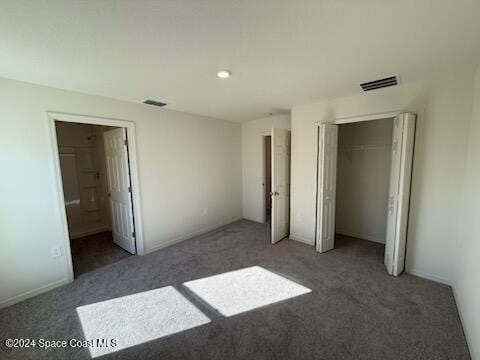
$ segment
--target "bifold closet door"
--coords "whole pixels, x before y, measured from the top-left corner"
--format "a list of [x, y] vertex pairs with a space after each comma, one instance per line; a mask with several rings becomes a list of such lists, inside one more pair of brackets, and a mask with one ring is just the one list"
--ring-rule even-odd
[[290, 205], [290, 131], [282, 129], [272, 129], [271, 138], [271, 195], [272, 199], [271, 230], [271, 239], [272, 245], [289, 235]]
[[105, 153], [105, 157], [107, 172], [109, 196], [112, 220], [112, 230], [114, 243], [133, 254], [137, 253], [136, 252], [134, 226], [131, 191], [130, 172], [129, 167], [126, 131], [125, 127], [104, 132]]
[[406, 248], [407, 227], [413, 154], [416, 115], [409, 113], [403, 113], [394, 118], [390, 182], [388, 205], [387, 227], [385, 253], [384, 261], [387, 272], [391, 275], [397, 276], [404, 271]]
[[326, 124], [319, 125], [318, 157], [318, 185], [317, 224], [316, 249], [319, 252], [325, 252], [334, 248], [335, 225], [335, 211], [336, 183], [338, 140], [338, 125]]

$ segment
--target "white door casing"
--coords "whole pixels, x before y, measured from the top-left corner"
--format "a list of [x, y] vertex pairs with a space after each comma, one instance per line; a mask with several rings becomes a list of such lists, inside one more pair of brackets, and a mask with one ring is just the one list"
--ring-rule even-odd
[[336, 185], [338, 130], [338, 126], [330, 124], [322, 124], [319, 126], [318, 159], [318, 192], [317, 219], [316, 250], [321, 253], [334, 249], [335, 225]]
[[271, 240], [273, 244], [288, 236], [289, 232], [290, 200], [290, 131], [282, 129], [272, 129], [271, 136], [271, 189], [272, 203], [271, 226]]
[[392, 152], [389, 195], [385, 252], [384, 262], [387, 272], [391, 275], [397, 276], [404, 271], [406, 248], [406, 242], [409, 204], [415, 130], [416, 115], [411, 113], [402, 113], [394, 118]]
[[132, 207], [131, 185], [127, 142], [126, 129], [122, 128], [118, 128], [104, 132], [105, 153], [105, 157], [107, 172], [109, 199], [111, 211], [112, 223], [113, 242], [132, 254], [136, 254], [136, 249], [134, 229], [134, 223]]

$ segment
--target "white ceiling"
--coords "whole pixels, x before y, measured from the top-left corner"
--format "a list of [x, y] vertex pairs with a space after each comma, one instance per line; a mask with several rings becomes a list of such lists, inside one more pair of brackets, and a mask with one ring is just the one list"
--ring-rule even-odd
[[[465, 67], [480, 63], [480, 0], [274, 0], [181, 0], [145, 1], [133, 0], [73, 1], [69, 0], [47, 1], [0, 0], [0, 76], [40, 84], [137, 102], [150, 98], [168, 103], [168, 108], [224, 119], [239, 121], [261, 117], [290, 109], [294, 105], [331, 97], [360, 92], [359, 83], [400, 72], [402, 82], [416, 81], [455, 67]], [[216, 70], [223, 68], [231, 69], [232, 79], [221, 80], [216, 77]]]

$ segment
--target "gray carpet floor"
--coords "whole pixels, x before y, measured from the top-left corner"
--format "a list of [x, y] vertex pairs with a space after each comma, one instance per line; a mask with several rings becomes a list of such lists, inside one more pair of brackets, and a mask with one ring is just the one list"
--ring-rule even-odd
[[99, 268], [116, 262], [132, 255], [115, 244], [114, 245], [112, 234], [109, 230], [105, 232], [99, 233], [75, 239], [70, 240], [73, 264], [75, 277]]
[[[342, 237], [336, 240], [336, 249], [324, 254], [317, 254], [311, 246], [286, 239], [273, 246], [269, 244], [269, 231], [264, 225], [242, 220], [212, 232], [141, 257], [133, 256], [82, 275], [72, 283], [6, 308], [0, 311], [0, 338], [84, 339], [85, 334], [76, 308], [133, 294], [151, 294], [145, 291], [169, 287], [170, 293], [177, 292], [204, 315], [210, 322], [160, 338], [153, 337], [143, 343], [105, 355], [102, 359], [336, 359], [401, 360], [470, 359], [451, 288], [407, 274], [395, 278], [387, 275], [382, 264], [383, 246], [371, 242]], [[186, 288], [185, 282], [252, 267], [260, 267], [311, 290], [307, 293], [231, 316], [225, 316]], [[90, 359], [91, 355], [88, 349], [8, 349], [2, 344], [0, 348], [0, 359]], [[157, 303], [157, 308], [150, 306], [138, 307], [134, 312], [147, 324], [164, 310], [165, 303]], [[102, 321], [102, 311], [94, 320], [116, 329], [123, 323]], [[117, 316], [132, 316], [130, 309], [119, 307]], [[154, 324], [152, 328], [145, 327], [145, 332], [165, 330], [162, 324]], [[172, 308], [170, 318], [178, 313], [179, 308]], [[138, 336], [138, 328], [131, 336]]]

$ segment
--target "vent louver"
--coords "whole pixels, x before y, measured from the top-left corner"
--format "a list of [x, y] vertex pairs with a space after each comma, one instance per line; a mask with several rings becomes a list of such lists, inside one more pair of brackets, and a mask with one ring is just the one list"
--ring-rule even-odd
[[162, 107], [168, 104], [161, 102], [148, 99], [149, 100], [144, 101], [144, 104], [152, 105]]
[[365, 91], [369, 91], [378, 89], [386, 87], [398, 85], [399, 83], [399, 79], [398, 75], [388, 77], [377, 80], [361, 83], [360, 85], [364, 92]]

